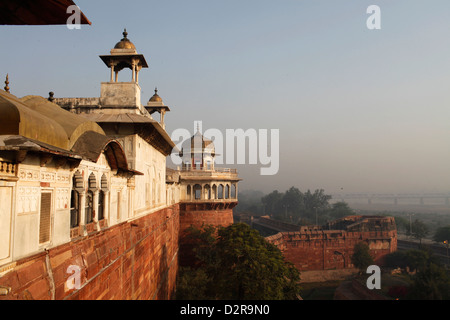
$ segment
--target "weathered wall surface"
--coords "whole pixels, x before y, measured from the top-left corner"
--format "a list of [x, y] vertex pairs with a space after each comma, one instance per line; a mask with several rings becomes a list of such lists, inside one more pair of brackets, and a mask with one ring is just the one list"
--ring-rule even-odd
[[[174, 290], [178, 263], [179, 206], [175, 205], [150, 214], [138, 219], [122, 223], [80, 239], [48, 250], [2, 267], [0, 271], [3, 275], [0, 279], [0, 286], [10, 287], [9, 295], [0, 296], [0, 299], [110, 299], [169, 299]], [[77, 284], [76, 275], [80, 275], [79, 288], [71, 288], [71, 284]]]
[[397, 234], [396, 230], [379, 230], [371, 231], [351, 232], [343, 230], [326, 230], [316, 229], [310, 230], [305, 228], [303, 230], [291, 232], [281, 232], [272, 236], [266, 237], [267, 240], [277, 246], [283, 253], [287, 261], [292, 262], [300, 271], [313, 270], [322, 270], [345, 269], [354, 267], [351, 261], [354, 247], [357, 243], [362, 242], [368, 243], [371, 254], [374, 258], [375, 264], [382, 265], [386, 255], [397, 250]]
[[180, 227], [181, 233], [186, 229], [192, 225], [197, 228], [199, 228], [203, 225], [221, 226], [225, 227], [233, 224], [233, 211], [232, 206], [228, 207], [223, 204], [219, 204], [214, 208], [214, 204], [210, 204], [180, 203]]
[[194, 246], [186, 237], [186, 233], [185, 230], [192, 226], [196, 228], [200, 228], [204, 225], [211, 225], [215, 227], [221, 226], [225, 227], [233, 224], [233, 209], [222, 203], [217, 205], [217, 207], [211, 203], [195, 204], [197, 203], [180, 203], [180, 245], [179, 266], [192, 266], [195, 262], [195, 254], [192, 250]]

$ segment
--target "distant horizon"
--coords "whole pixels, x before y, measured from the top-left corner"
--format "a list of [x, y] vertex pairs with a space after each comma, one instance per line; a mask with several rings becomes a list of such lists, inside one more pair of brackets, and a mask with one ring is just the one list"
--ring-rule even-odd
[[384, 195], [437, 195], [449, 195], [450, 197], [450, 192], [392, 192], [367, 192], [363, 191], [357, 192], [348, 192], [344, 191], [330, 192], [323, 188], [308, 188], [302, 189], [295, 186], [291, 186], [286, 189], [274, 189], [270, 191], [264, 191], [260, 189], [244, 188], [240, 188], [239, 191], [248, 193], [253, 192], [260, 192], [264, 194], [268, 194], [274, 191], [279, 191], [280, 193], [284, 193], [292, 187], [298, 188], [301, 192], [305, 192], [309, 190], [312, 191], [323, 189], [325, 194], [332, 195]]

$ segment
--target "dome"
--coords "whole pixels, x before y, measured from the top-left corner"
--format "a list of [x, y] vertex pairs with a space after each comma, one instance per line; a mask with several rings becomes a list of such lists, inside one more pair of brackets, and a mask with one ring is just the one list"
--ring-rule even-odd
[[157, 94], [157, 91], [159, 90], [155, 89], [155, 94], [150, 98], [149, 102], [162, 102], [162, 98]]
[[197, 131], [190, 139], [185, 141], [182, 145], [182, 154], [201, 154], [205, 155], [210, 154], [214, 156], [215, 154], [215, 147], [213, 141], [203, 136], [201, 132], [197, 128]]
[[123, 34], [124, 38], [122, 38], [120, 42], [119, 42], [115, 45], [114, 49], [131, 49], [136, 50], [135, 46], [134, 45], [127, 37], [128, 33], [127, 34], [126, 30], [125, 28]]

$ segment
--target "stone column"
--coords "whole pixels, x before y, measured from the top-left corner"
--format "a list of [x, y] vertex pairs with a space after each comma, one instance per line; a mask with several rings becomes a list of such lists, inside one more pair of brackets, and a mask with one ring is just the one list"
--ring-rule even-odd
[[111, 64], [111, 68], [110, 66], [111, 71], [110, 78], [110, 82], [113, 82], [114, 68], [114, 64]]
[[110, 194], [109, 190], [105, 190], [107, 191], [104, 191], [104, 203], [103, 214], [104, 220], [108, 221], [108, 220], [110, 216]]
[[93, 224], [94, 222], [96, 226], [96, 230], [100, 230], [100, 227], [98, 223], [98, 211], [99, 193], [99, 189], [95, 189], [93, 193]]
[[165, 128], [164, 119], [165, 114], [165, 110], [161, 110], [161, 116], [160, 123], [163, 128]]
[[80, 235], [84, 235], [83, 236], [87, 235], [86, 224], [85, 210], [86, 204], [86, 191], [84, 190], [80, 192], [79, 193], [79, 199], [80, 203], [79, 212], [79, 216], [80, 220], [79, 221]]
[[138, 83], [139, 74], [139, 70], [140, 71], [142, 67], [138, 65], [136, 65], [136, 83]]
[[136, 64], [134, 60], [132, 62], [132, 82], [136, 82]]

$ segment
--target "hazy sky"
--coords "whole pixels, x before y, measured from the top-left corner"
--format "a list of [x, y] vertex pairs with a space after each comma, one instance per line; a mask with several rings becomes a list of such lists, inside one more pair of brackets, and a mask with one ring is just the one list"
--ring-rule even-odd
[[[322, 188], [329, 192], [450, 192], [450, 2], [446, 0], [421, 1], [409, 0], [322, 0], [243, 0], [138, 1], [74, 0], [93, 24], [72, 31], [63, 26], [1, 26], [0, 74], [2, 78], [9, 72], [11, 92], [20, 97], [30, 94], [46, 96], [53, 90], [56, 97], [99, 97], [101, 81], [109, 81], [109, 71], [97, 55], [106, 54], [122, 37], [123, 28], [127, 27], [128, 37], [145, 56], [150, 67], [141, 71], [139, 81], [142, 91], [142, 101], [145, 105], [156, 85], [161, 96], [172, 111], [166, 115], [167, 132], [183, 127], [193, 132], [195, 120], [202, 120], [203, 129], [280, 129], [280, 169], [275, 176], [260, 176], [260, 165], [224, 165], [238, 168], [242, 179], [240, 190], [257, 189], [267, 192], [277, 189], [283, 191], [294, 185], [302, 190]], [[369, 30], [366, 25], [368, 6], [374, 4], [381, 8], [381, 30]], [[121, 72], [119, 80], [128, 80], [132, 74], [127, 70]]]

